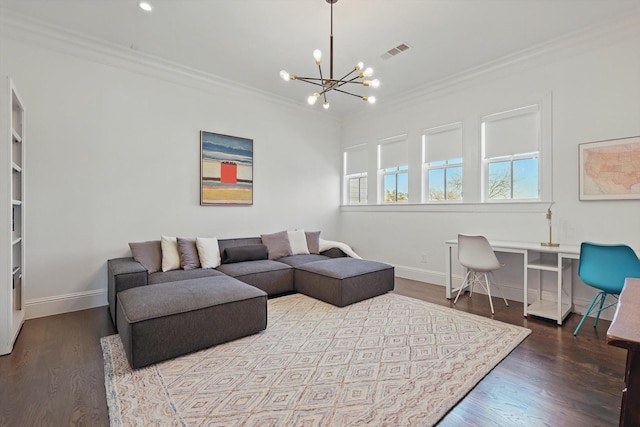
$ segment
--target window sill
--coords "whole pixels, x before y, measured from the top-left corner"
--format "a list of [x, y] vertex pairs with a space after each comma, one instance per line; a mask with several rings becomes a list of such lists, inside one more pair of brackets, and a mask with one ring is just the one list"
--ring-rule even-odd
[[449, 212], [474, 213], [545, 213], [553, 202], [548, 201], [544, 202], [535, 201], [537, 202], [500, 202], [478, 203], [440, 203], [418, 204], [351, 205], [341, 205], [339, 209], [343, 212]]

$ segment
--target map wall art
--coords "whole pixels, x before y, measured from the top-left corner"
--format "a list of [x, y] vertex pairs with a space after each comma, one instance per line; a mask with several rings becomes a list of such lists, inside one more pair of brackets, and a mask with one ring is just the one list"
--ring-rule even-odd
[[640, 199], [640, 136], [579, 144], [579, 175], [580, 200], [604, 200], [627, 199]]

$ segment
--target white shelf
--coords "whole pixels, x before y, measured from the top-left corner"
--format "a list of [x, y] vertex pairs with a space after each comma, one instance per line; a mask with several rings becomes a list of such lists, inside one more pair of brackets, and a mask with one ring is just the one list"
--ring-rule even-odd
[[12, 129], [12, 134], [13, 142], [18, 143], [22, 142], [22, 138], [18, 132], [13, 128]]
[[568, 315], [571, 310], [571, 305], [566, 303], [562, 303], [560, 315], [560, 319], [558, 319], [558, 303], [554, 301], [539, 300], [527, 306], [527, 315], [533, 315], [562, 321]]
[[532, 269], [542, 270], [549, 271], [557, 272], [558, 268], [557, 263], [546, 262], [544, 261], [539, 260], [535, 260], [527, 264], [527, 268]]
[[27, 140], [25, 131], [26, 115], [24, 105], [12, 81], [9, 77], [6, 81], [8, 92], [8, 110], [4, 109], [2, 105], [0, 114], [8, 119], [2, 121], [11, 132], [10, 136], [4, 133], [4, 137], [0, 142], [4, 148], [0, 153], [1, 162], [0, 172], [9, 176], [9, 185], [0, 187], [2, 210], [9, 207], [12, 214], [2, 217], [1, 232], [5, 239], [0, 242], [4, 249], [0, 251], [0, 302], [0, 355], [9, 354], [24, 322], [26, 314], [24, 300], [26, 279], [25, 272], [25, 242], [23, 238], [25, 231], [25, 144]]

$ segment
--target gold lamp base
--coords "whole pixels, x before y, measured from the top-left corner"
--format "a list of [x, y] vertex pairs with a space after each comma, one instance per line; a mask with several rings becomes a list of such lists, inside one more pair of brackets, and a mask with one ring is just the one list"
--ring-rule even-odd
[[542, 242], [541, 244], [542, 246], [551, 247], [558, 247], [561, 245], [558, 243], [546, 242]]

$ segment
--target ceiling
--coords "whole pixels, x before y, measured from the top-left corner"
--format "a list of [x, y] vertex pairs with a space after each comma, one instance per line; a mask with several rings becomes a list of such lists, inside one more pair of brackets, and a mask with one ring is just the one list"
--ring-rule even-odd
[[[320, 103], [312, 107], [306, 104], [306, 97], [315, 91], [313, 86], [300, 82], [285, 82], [278, 76], [281, 69], [303, 76], [315, 77], [318, 71], [311, 53], [317, 47], [324, 52], [323, 73], [328, 74], [330, 7], [326, 0], [149, 0], [155, 9], [149, 13], [138, 8], [136, 0], [0, 0], [0, 11], [25, 17], [125, 49], [151, 55], [250, 87], [275, 97], [291, 99], [303, 108], [314, 108], [321, 112]], [[540, 44], [635, 13], [640, 12], [640, 0], [340, 0], [334, 6], [334, 77], [341, 77], [359, 61], [373, 67], [382, 86], [374, 92], [379, 104], [408, 92]], [[354, 97], [334, 93], [329, 95], [333, 114], [346, 114], [372, 107]], [[409, 45], [410, 49], [389, 59], [382, 59], [381, 54], [402, 43]]]

